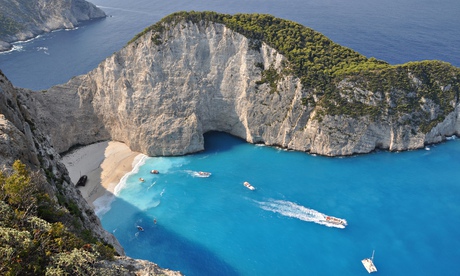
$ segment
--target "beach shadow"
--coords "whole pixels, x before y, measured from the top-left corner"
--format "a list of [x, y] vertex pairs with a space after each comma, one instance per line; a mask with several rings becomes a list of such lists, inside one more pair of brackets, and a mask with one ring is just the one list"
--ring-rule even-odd
[[133, 258], [149, 260], [159, 265], [160, 267], [178, 271], [188, 276], [199, 275], [216, 275], [231, 276], [240, 274], [234, 268], [218, 256], [205, 247], [178, 234], [173, 230], [163, 226], [160, 221], [156, 222], [152, 217], [147, 215], [136, 207], [120, 198], [116, 198], [116, 202], [112, 206], [111, 210], [102, 216], [101, 221], [106, 230], [113, 233], [120, 243], [124, 248], [127, 255]]
[[104, 193], [105, 189], [101, 184], [101, 176], [102, 170], [100, 167], [105, 158], [105, 153], [109, 143], [109, 141], [105, 141], [83, 146], [76, 146], [62, 155], [62, 162], [68, 170], [69, 176], [74, 184], [75, 186], [82, 175], [87, 175], [88, 179], [84, 186], [78, 186], [77, 188], [81, 193], [84, 198], [88, 199], [90, 206], [93, 200]]

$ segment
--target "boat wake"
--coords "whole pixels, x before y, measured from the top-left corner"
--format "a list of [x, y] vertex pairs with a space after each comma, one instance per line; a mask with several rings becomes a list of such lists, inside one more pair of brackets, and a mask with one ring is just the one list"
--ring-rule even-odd
[[200, 171], [196, 171], [186, 170], [186, 172], [190, 175], [194, 177], [197, 177], [206, 178], [211, 176], [211, 173], [207, 172]]
[[147, 189], [147, 190], [151, 190], [149, 189], [152, 188], [156, 183], [156, 181], [152, 182], [152, 183]]
[[330, 227], [340, 228], [344, 229], [347, 224], [346, 220], [333, 217], [319, 212], [313, 209], [308, 208], [289, 201], [271, 199], [266, 202], [262, 202], [256, 201], [263, 210], [269, 211], [280, 214], [287, 217], [296, 218], [303, 221], [312, 222]]

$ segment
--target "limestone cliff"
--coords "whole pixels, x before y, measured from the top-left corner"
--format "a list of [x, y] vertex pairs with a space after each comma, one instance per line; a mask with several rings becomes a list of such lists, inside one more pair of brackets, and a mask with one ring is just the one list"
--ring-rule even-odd
[[[377, 148], [396, 151], [420, 148], [426, 144], [440, 142], [447, 136], [460, 133], [458, 92], [460, 75], [459, 69], [442, 62], [413, 63], [399, 66], [393, 66], [367, 59], [343, 47], [338, 49], [361, 61], [354, 67], [373, 66], [371, 70], [361, 71], [348, 69], [347, 62], [335, 57], [330, 58], [329, 64], [338, 59], [341, 70], [324, 77], [326, 85], [318, 82], [318, 78], [296, 74], [296, 65], [262, 39], [255, 39], [241, 34], [223, 23], [210, 20], [188, 20], [180, 15], [167, 19], [146, 30], [120, 51], [109, 57], [90, 73], [74, 78], [67, 83], [33, 95], [37, 103], [35, 112], [57, 152], [65, 151], [75, 144], [86, 144], [105, 139], [122, 141], [135, 150], [152, 156], [165, 155], [180, 155], [203, 150], [203, 133], [210, 131], [223, 131], [242, 138], [251, 143], [260, 143], [329, 156], [348, 155], [369, 152]], [[320, 54], [330, 50], [325, 48], [312, 55], [310, 66], [303, 70], [320, 76], [339, 66], [318, 64]], [[341, 47], [319, 36], [325, 47]], [[312, 71], [319, 65], [323, 71]], [[317, 33], [312, 32], [312, 37], [318, 37]]]
[[[100, 224], [99, 220], [91, 208], [81, 196], [77, 189], [74, 188], [71, 182], [66, 168], [60, 161], [60, 156], [50, 143], [50, 138], [38, 128], [27, 104], [33, 104], [33, 98], [25, 91], [17, 91], [0, 70], [0, 169], [12, 167], [11, 166], [15, 160], [20, 160], [27, 165], [33, 170], [41, 170], [44, 174], [46, 172], [54, 177], [50, 179], [53, 185], [49, 187], [50, 195], [56, 198], [59, 193], [65, 196], [70, 200], [75, 202], [82, 212], [81, 217], [83, 225], [90, 229], [100, 238], [114, 245], [117, 249], [119, 253], [123, 254], [123, 250], [114, 237], [105, 231]], [[64, 179], [62, 186], [58, 188], [53, 180]]]
[[[180, 273], [159, 268], [156, 264], [141, 260], [135, 260], [124, 256], [124, 250], [114, 236], [103, 229], [99, 219], [95, 214], [93, 210], [83, 198], [79, 191], [71, 181], [66, 168], [61, 162], [61, 158], [50, 142], [50, 138], [38, 125], [30, 106], [34, 106], [35, 102], [31, 93], [37, 93], [27, 90], [15, 89], [0, 70], [0, 171], [9, 170], [15, 160], [20, 160], [33, 171], [38, 173], [33, 177], [42, 177], [45, 181], [44, 188], [51, 201], [60, 206], [59, 214], [67, 224], [68, 229], [77, 228], [80, 233], [86, 231], [99, 240], [112, 245], [121, 257], [95, 264], [91, 263], [86, 264], [101, 272], [92, 275], [181, 275]], [[9, 218], [5, 214], [7, 209], [4, 196], [0, 200], [1, 209], [0, 230], [5, 231], [7, 223], [2, 220]], [[3, 261], [8, 261], [10, 255], [6, 254]], [[1, 242], [0, 249], [4, 250], [6, 245]], [[5, 266], [0, 271], [5, 272]], [[24, 234], [24, 225], [21, 229]], [[25, 267], [28, 264], [21, 264]]]
[[40, 0], [36, 1], [22, 0], [0, 0], [0, 51], [10, 50], [13, 46], [9, 43], [30, 39], [40, 34], [54, 30], [75, 28], [81, 22], [92, 19], [106, 17], [105, 13], [94, 5], [84, 0]]

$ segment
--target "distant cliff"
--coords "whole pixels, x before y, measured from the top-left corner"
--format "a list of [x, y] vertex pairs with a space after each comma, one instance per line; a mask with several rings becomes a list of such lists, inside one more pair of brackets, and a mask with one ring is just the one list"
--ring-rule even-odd
[[62, 152], [77, 144], [88, 144], [100, 140], [111, 139], [124, 142], [134, 150], [153, 156], [164, 155], [180, 155], [203, 150], [203, 133], [210, 131], [223, 131], [242, 138], [251, 143], [260, 143], [329, 156], [349, 155], [370, 152], [378, 148], [396, 151], [420, 148], [427, 144], [443, 141], [447, 135], [460, 134], [459, 107], [459, 92], [460, 70], [446, 63], [435, 61], [416, 62], [395, 66], [362, 55], [334, 43], [319, 33], [293, 22], [266, 15], [226, 15], [211, 13], [182, 12], [171, 15], [142, 32], [120, 51], [109, 57], [90, 73], [73, 78], [66, 84], [56, 86], [43, 93], [34, 94], [37, 119], [48, 134], [56, 150]]
[[105, 13], [94, 5], [83, 0], [38, 0], [34, 1], [26, 0], [0, 0], [0, 51], [10, 50], [12, 46], [10, 43], [30, 39], [40, 34], [54, 30], [75, 28], [80, 22], [92, 19], [106, 17]]

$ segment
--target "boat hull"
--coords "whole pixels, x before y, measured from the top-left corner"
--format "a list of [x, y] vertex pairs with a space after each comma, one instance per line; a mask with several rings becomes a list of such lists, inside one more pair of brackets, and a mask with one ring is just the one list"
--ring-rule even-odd
[[365, 267], [369, 274], [370, 273], [377, 272], [377, 269], [374, 264], [372, 260], [373, 259], [367, 258], [365, 259], [363, 259], [362, 262], [363, 266]]

